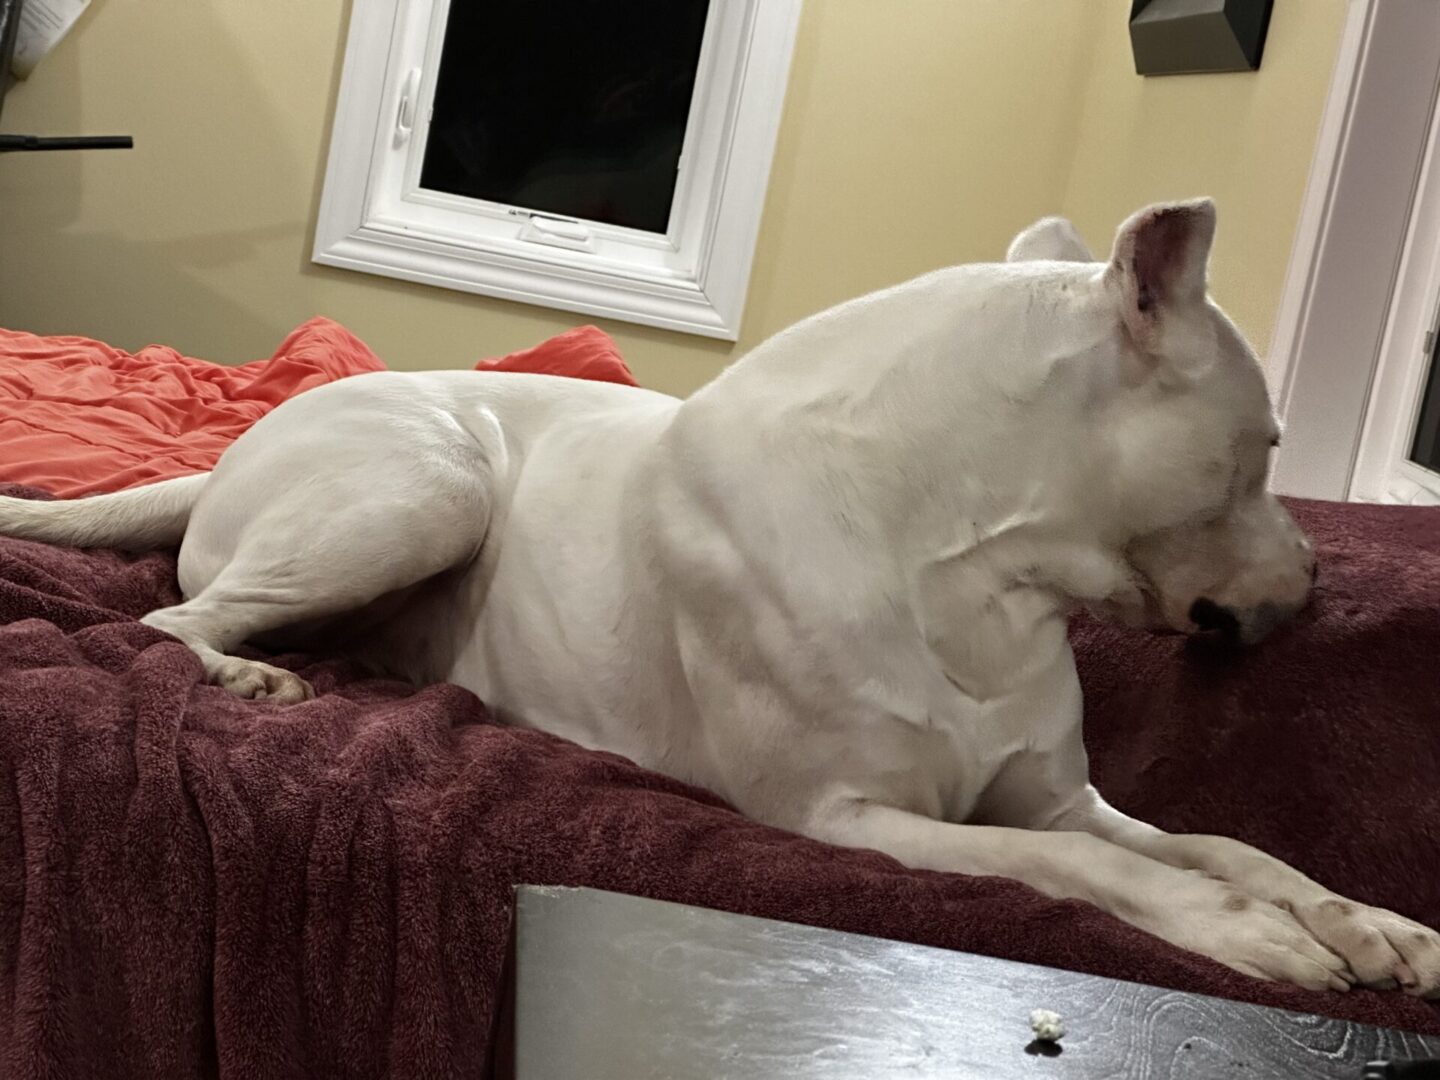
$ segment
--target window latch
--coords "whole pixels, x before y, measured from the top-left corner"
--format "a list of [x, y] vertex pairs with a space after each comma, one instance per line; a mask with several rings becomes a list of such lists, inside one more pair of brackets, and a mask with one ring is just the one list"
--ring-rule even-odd
[[595, 248], [593, 237], [589, 229], [578, 221], [530, 213], [527, 221], [519, 233], [519, 239], [578, 251], [593, 252]]
[[416, 111], [417, 97], [421, 73], [420, 68], [414, 68], [407, 75], [401, 88], [395, 119], [395, 142], [397, 146], [407, 142], [412, 132]]

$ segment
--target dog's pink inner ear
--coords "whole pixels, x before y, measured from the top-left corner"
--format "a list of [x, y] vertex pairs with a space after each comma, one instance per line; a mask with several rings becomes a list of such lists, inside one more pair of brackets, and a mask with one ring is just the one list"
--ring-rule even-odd
[[1162, 211], [1140, 229], [1131, 266], [1137, 282], [1137, 305], [1141, 311], [1149, 311], [1159, 299], [1169, 291], [1169, 286], [1183, 269], [1191, 228], [1184, 218], [1183, 212]]
[[1195, 202], [1164, 205], [1143, 210], [1123, 226], [1116, 247], [1113, 269], [1125, 279], [1127, 299], [1139, 313], [1153, 318], [1166, 305], [1199, 301], [1205, 294], [1208, 257], [1214, 230], [1214, 207], [1207, 199]]

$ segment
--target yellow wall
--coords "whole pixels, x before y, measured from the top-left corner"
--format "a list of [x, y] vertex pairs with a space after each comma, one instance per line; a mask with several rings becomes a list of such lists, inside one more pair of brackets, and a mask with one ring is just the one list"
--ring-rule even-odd
[[[1132, 74], [1124, 23], [1129, 0], [806, 0], [743, 329], [739, 346], [607, 321], [644, 383], [676, 393], [689, 392], [762, 337], [832, 302], [946, 263], [998, 257], [1012, 232], [1037, 216], [1065, 209], [1101, 248], [1120, 217], [1151, 196], [1208, 192], [1221, 196], [1223, 229], [1217, 291], [1251, 332], [1268, 336], [1344, 0], [1280, 0], [1262, 73], [1143, 81]], [[234, 363], [266, 355], [293, 325], [318, 312], [345, 322], [394, 367], [464, 366], [476, 358], [524, 347], [585, 317], [311, 265], [309, 254], [348, 13], [346, 0], [260, 0], [223, 4], [97, 0], [78, 28], [5, 103], [6, 131], [134, 133], [134, 152], [0, 157], [0, 324], [52, 333], [85, 333], [131, 348], [157, 340], [194, 354]]]
[[1141, 78], [1134, 75], [1126, 18], [1130, 0], [1103, 0], [1108, 11], [1096, 37], [1063, 207], [1098, 252], [1108, 250], [1116, 225], [1141, 204], [1208, 194], [1217, 200], [1219, 226], [1212, 264], [1212, 291], [1263, 356], [1268, 347], [1345, 12], [1346, 0], [1276, 0], [1259, 72]]

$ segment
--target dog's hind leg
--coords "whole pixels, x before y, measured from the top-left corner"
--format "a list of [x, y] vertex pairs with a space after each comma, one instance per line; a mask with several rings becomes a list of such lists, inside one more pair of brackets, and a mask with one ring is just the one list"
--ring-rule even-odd
[[289, 704], [313, 698], [314, 690], [301, 676], [267, 663], [231, 655], [226, 652], [251, 635], [292, 621], [289, 615], [292, 605], [264, 598], [262, 590], [249, 590], [249, 599], [239, 599], [240, 590], [223, 586], [209, 588], [193, 600], [147, 614], [141, 621], [182, 640], [200, 659], [208, 681], [246, 698], [268, 698]]
[[[437, 508], [426, 522], [388, 519], [384, 531], [366, 530], [357, 521], [329, 521], [293, 547], [294, 534], [270, 534], [255, 529], [255, 538], [241, 543], [231, 561], [196, 595], [183, 603], [149, 613], [141, 621], [185, 642], [201, 660], [208, 680], [246, 698], [268, 698], [291, 704], [313, 696], [313, 691], [300, 677], [269, 664], [228, 654], [242, 642], [283, 628], [355, 612], [373, 601], [473, 559], [483, 542], [488, 515], [483, 507], [472, 504], [466, 514], [453, 505]], [[384, 515], [382, 507], [372, 507], [371, 514]]]
[[[410, 460], [397, 467], [316, 471], [263, 490], [236, 487], [230, 499], [223, 484], [197, 506], [180, 558], [181, 580], [193, 594], [183, 603], [149, 613], [142, 621], [183, 641], [199, 656], [209, 680], [244, 697], [296, 702], [314, 695], [311, 687], [294, 674], [264, 663], [228, 654], [242, 642], [289, 627], [334, 620], [393, 593], [470, 562], [482, 548], [489, 524], [494, 488], [492, 467], [472, 448], [473, 456]], [[253, 472], [235, 477], [254, 486]]]

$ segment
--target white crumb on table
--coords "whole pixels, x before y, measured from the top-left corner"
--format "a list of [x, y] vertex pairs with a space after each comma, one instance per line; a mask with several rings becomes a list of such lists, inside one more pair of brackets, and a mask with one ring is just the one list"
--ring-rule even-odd
[[1031, 1012], [1030, 1019], [1031, 1028], [1036, 1038], [1043, 1042], [1056, 1042], [1064, 1036], [1065, 1030], [1061, 1017], [1055, 1012], [1044, 1009], [1036, 1009]]

